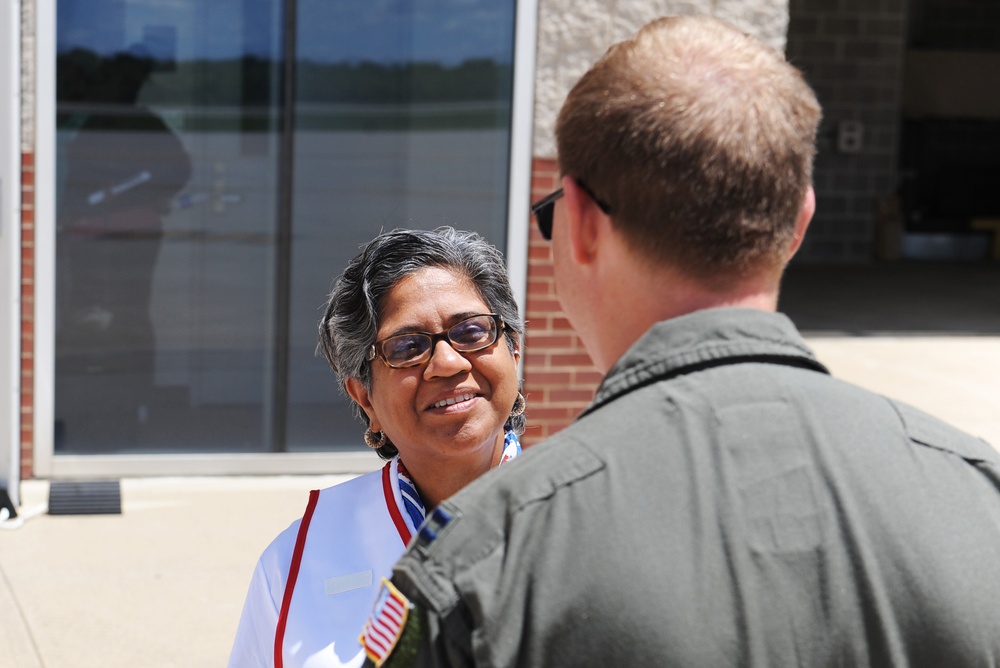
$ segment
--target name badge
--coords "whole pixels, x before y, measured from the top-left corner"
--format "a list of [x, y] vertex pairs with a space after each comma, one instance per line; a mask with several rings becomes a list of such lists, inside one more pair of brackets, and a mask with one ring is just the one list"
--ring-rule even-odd
[[373, 571], [369, 569], [364, 571], [329, 578], [325, 580], [325, 595], [331, 596], [347, 592], [372, 586], [373, 582]]

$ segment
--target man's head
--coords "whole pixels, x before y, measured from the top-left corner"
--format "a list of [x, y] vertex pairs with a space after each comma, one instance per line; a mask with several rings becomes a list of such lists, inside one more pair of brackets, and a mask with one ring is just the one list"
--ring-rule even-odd
[[690, 278], [721, 289], [762, 272], [779, 276], [793, 249], [803, 203], [810, 191], [816, 131], [821, 112], [816, 97], [801, 75], [779, 53], [720, 21], [707, 17], [668, 17], [651, 22], [630, 38], [614, 46], [580, 79], [565, 101], [557, 121], [556, 132], [561, 173], [574, 178], [611, 212], [611, 221], [633, 252], [653, 265], [669, 265]]

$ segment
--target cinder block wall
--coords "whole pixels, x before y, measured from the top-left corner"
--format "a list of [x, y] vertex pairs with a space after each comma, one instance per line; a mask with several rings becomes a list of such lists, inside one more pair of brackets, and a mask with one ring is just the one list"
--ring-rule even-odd
[[[815, 173], [818, 209], [796, 261], [829, 262], [867, 262], [873, 258], [875, 207], [880, 199], [894, 195], [897, 187], [901, 89], [907, 28], [907, 0], [790, 0], [786, 57], [804, 71], [824, 108]], [[863, 142], [858, 153], [843, 153], [836, 149], [837, 129], [842, 121], [860, 121], [863, 125]]]
[[1000, 51], [1000, 3], [990, 0], [911, 0], [909, 8], [910, 20], [910, 45], [920, 48], [949, 49], [968, 51]]

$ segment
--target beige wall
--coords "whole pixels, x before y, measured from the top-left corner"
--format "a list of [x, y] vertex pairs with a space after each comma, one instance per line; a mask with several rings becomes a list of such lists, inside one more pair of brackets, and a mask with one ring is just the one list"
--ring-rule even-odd
[[780, 50], [784, 49], [789, 15], [788, 0], [539, 0], [537, 62], [535, 86], [534, 156], [539, 157], [555, 157], [555, 146], [553, 134], [556, 115], [569, 89], [591, 64], [603, 54], [609, 45], [626, 37], [650, 20], [668, 14], [710, 14], [726, 20]]

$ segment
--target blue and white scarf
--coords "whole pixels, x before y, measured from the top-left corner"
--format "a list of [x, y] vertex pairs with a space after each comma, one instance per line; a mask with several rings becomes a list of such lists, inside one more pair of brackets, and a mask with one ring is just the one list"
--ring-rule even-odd
[[[394, 463], [393, 470], [397, 478], [403, 507], [399, 509], [411, 520], [413, 527], [419, 528], [425, 519], [425, 507], [415, 486], [408, 472], [397, 454]], [[513, 431], [506, 431], [505, 435], [503, 452], [498, 465], [502, 465], [521, 454], [522, 450], [519, 440]]]

